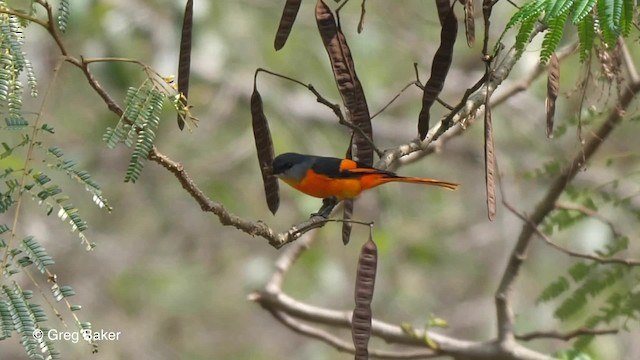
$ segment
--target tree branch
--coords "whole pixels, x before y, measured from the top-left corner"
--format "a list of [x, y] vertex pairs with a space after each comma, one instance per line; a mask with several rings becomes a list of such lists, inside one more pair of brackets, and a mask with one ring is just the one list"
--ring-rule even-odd
[[629, 266], [640, 266], [640, 260], [616, 258], [614, 257], [604, 257], [580, 253], [569, 250], [554, 243], [551, 239], [538, 229], [537, 225], [533, 223], [530, 219], [516, 211], [515, 208], [505, 201], [504, 203], [505, 207], [524, 222], [535, 228], [534, 232], [546, 243], [555, 249], [571, 257], [594, 261], [601, 264], [621, 264]]
[[[593, 155], [616, 127], [620, 124], [626, 110], [640, 90], [640, 82], [631, 82], [620, 95], [617, 103], [605, 120], [586, 142], [584, 146], [571, 162], [553, 182], [546, 195], [538, 204], [521, 231], [516, 244], [511, 254], [510, 259], [504, 271], [503, 276], [495, 295], [498, 320], [498, 331], [505, 339], [513, 336], [513, 318], [510, 307], [509, 298], [511, 287], [518, 275], [523, 262], [526, 257], [532, 236], [537, 230], [537, 226], [541, 224], [545, 217], [555, 208], [555, 204], [566, 187], [573, 179], [577, 173]], [[504, 199], [503, 193], [503, 205], [509, 205]]]
[[609, 335], [616, 334], [620, 331], [617, 329], [598, 329], [580, 328], [566, 333], [555, 331], [551, 331], [545, 332], [541, 331], [533, 332], [521, 335], [516, 335], [516, 339], [523, 341], [529, 341], [539, 339], [555, 339], [559, 340], [568, 341], [576, 337], [587, 335]]

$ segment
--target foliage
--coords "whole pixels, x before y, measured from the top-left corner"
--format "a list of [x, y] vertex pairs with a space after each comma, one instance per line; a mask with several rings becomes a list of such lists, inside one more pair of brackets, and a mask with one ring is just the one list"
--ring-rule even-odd
[[[607, 260], [624, 254], [629, 247], [629, 238], [619, 232], [609, 224], [611, 231], [610, 238], [604, 249], [595, 252], [602, 261], [579, 261], [568, 269], [566, 275], [562, 275], [545, 287], [538, 299], [539, 303], [560, 300], [553, 315], [562, 322], [575, 321], [580, 317], [584, 327], [590, 329], [618, 323], [624, 324], [631, 320], [639, 321], [640, 303], [637, 301], [639, 294], [637, 289], [630, 285], [640, 276], [640, 269], [618, 262], [609, 263]], [[576, 210], [559, 208], [545, 220], [545, 230], [546, 234], [556, 234], [567, 230], [585, 220], [589, 211], [597, 212], [597, 208], [608, 205], [625, 212], [631, 211], [623, 201], [616, 200], [616, 196], [604, 191], [595, 192], [591, 190], [569, 186], [566, 191], [568, 199], [581, 206], [586, 210]], [[594, 337], [593, 335], [586, 335], [578, 338], [574, 345], [577, 350], [585, 348]]]
[[[21, 203], [32, 200], [44, 210], [43, 214], [49, 216], [55, 209], [58, 218], [68, 223], [71, 231], [76, 232], [88, 250], [95, 246], [87, 240], [86, 232], [88, 225], [61, 186], [62, 182], [55, 173], [64, 174], [66, 178], [83, 186], [100, 208], [111, 209], [98, 183], [94, 181], [88, 172], [80, 169], [75, 161], [67, 158], [59, 146], [45, 147], [46, 141], [55, 134], [55, 129], [42, 121], [42, 114], [37, 113], [34, 120], [27, 120], [22, 106], [24, 93], [20, 77], [25, 76], [32, 98], [38, 95], [37, 83], [33, 69], [23, 49], [25, 27], [30, 23], [17, 16], [2, 12], [0, 16], [0, 110], [6, 126], [0, 127], [0, 133], [6, 141], [1, 141], [0, 163], [2, 167], [0, 191], [0, 213], [13, 216], [13, 225], [0, 224], [0, 261], [3, 277], [0, 281], [0, 341], [17, 334], [29, 358], [55, 359], [60, 357], [52, 342], [45, 337], [33, 337], [34, 331], [46, 331], [47, 317], [42, 306], [37, 302], [43, 301], [53, 307], [47, 297], [64, 304], [72, 312], [79, 310], [81, 306], [70, 304], [66, 299], [75, 294], [71, 286], [59, 286], [52, 267], [55, 263], [53, 258], [45, 249], [39, 239], [31, 235], [24, 236], [21, 241], [17, 240], [21, 229], [16, 226], [21, 215]], [[21, 274], [33, 280], [32, 270], [44, 275], [52, 285], [50, 294], [40, 293], [41, 297], [33, 299], [33, 293], [18, 286], [16, 280]], [[62, 1], [61, 8], [60, 26], [65, 27], [68, 15], [68, 1]], [[72, 313], [73, 320], [82, 328], [83, 323]], [[0, 8], [7, 8], [5, 1], [0, 1]], [[22, 164], [19, 168], [14, 164]]]
[[135, 182], [139, 177], [144, 166], [144, 162], [150, 153], [160, 120], [160, 115], [166, 94], [151, 80], [145, 80], [141, 86], [137, 88], [130, 87], [125, 100], [126, 108], [120, 120], [115, 128], [108, 127], [103, 138], [109, 148], [114, 148], [118, 143], [122, 142], [129, 147], [134, 148], [126, 173], [125, 182]]
[[614, 48], [619, 35], [628, 36], [630, 32], [634, 17], [638, 16], [635, 2], [631, 0], [534, 0], [525, 4], [512, 16], [500, 38], [504, 36], [507, 31], [515, 26], [520, 25], [516, 38], [516, 48], [520, 57], [526, 47], [535, 24], [539, 22], [546, 25], [547, 30], [542, 45], [540, 59], [542, 63], [546, 63], [558, 46], [565, 32], [565, 26], [568, 19], [577, 29], [580, 46], [580, 60], [585, 61], [594, 47], [594, 41], [598, 39], [609, 48]]
[[[35, 339], [32, 335], [35, 330], [46, 331], [47, 319], [41, 305], [33, 299], [33, 293], [18, 286], [18, 276], [34, 279], [33, 273], [50, 283], [49, 292], [41, 290], [39, 294], [45, 302], [54, 301], [53, 310], [59, 314], [56, 304], [63, 303], [78, 327], [82, 329], [92, 328], [90, 323], [80, 321], [75, 314], [82, 306], [67, 302], [76, 293], [72, 287], [58, 282], [54, 269], [56, 263], [39, 239], [17, 226], [19, 217], [24, 216], [20, 204], [32, 200], [48, 216], [55, 211], [59, 219], [67, 223], [71, 232], [76, 232], [88, 250], [94, 247], [87, 237], [88, 223], [72, 203], [66, 187], [80, 185], [92, 198], [97, 207], [109, 211], [111, 207], [100, 186], [78, 163], [65, 155], [57, 140], [55, 129], [42, 121], [42, 110], [36, 112], [32, 120], [22, 106], [25, 93], [20, 79], [26, 79], [30, 95], [37, 96], [37, 84], [32, 66], [23, 50], [24, 28], [38, 15], [32, 10], [15, 14], [4, 12], [0, 13], [0, 108], [6, 124], [0, 131], [8, 140], [0, 142], [0, 161], [3, 166], [0, 172], [0, 213], [14, 216], [13, 222], [0, 224], [0, 258], [4, 277], [0, 282], [0, 340], [17, 335], [30, 358], [58, 358], [59, 354], [49, 341]], [[639, 274], [637, 268], [609, 261], [613, 256], [623, 256], [629, 245], [629, 238], [607, 223], [611, 230], [607, 245], [595, 255], [605, 261], [585, 260], [577, 262], [541, 291], [538, 301], [543, 302], [557, 302], [554, 314], [562, 323], [579, 322], [589, 329], [612, 323], [625, 323], [637, 319], [640, 308], [640, 295], [635, 288]], [[567, 32], [567, 22], [576, 27], [580, 46], [580, 60], [586, 62], [595, 46], [613, 48], [620, 35], [629, 36], [636, 13], [635, 2], [619, 0], [534, 0], [525, 4], [510, 20], [501, 37], [510, 29], [519, 27], [514, 37], [519, 57], [530, 42], [531, 35], [542, 23], [546, 28], [540, 56], [543, 63], [549, 60]], [[158, 159], [154, 144], [160, 124], [164, 104], [167, 100], [181, 116], [191, 118], [188, 107], [170, 82], [142, 63], [126, 59], [102, 59], [98, 61], [132, 63], [143, 68], [146, 76], [140, 85], [129, 87], [124, 100], [124, 110], [107, 100], [109, 96], [94, 86], [119, 119], [116, 125], [106, 129], [103, 139], [110, 149], [121, 143], [132, 149], [124, 180], [129, 183], [138, 181], [148, 159]], [[543, 231], [551, 236], [561, 234], [588, 218], [594, 218], [600, 208], [608, 206], [627, 214], [638, 213], [625, 198], [601, 188], [591, 188], [569, 185], [564, 188], [564, 197], [588, 211], [583, 211], [559, 208], [545, 218]], [[70, 0], [60, 0], [55, 19], [48, 30], [59, 37], [70, 24]], [[580, 352], [593, 337], [588, 335], [578, 339], [571, 350], [556, 354], [561, 358], [587, 360], [589, 356]], [[555, 177], [564, 170], [560, 160], [550, 160], [533, 173], [537, 177]], [[425, 333], [421, 334], [411, 327], [403, 326], [405, 333], [423, 339], [429, 348], [437, 350], [439, 345]], [[424, 328], [446, 325], [445, 321], [433, 317]], [[77, 63], [87, 67], [93, 62], [83, 59]], [[566, 124], [555, 129], [557, 135], [566, 130]], [[226, 224], [232, 224], [239, 217], [229, 216]], [[344, 57], [344, 43], [337, 54]], [[0, 8], [5, 9], [9, 5], [0, 0]], [[221, 206], [214, 209], [227, 215]], [[183, 181], [183, 187], [196, 186]], [[371, 121], [368, 113], [361, 120]], [[355, 112], [348, 109], [352, 121]], [[344, 93], [349, 94], [353, 91], [346, 87]], [[340, 29], [338, 39], [345, 36]], [[407, 256], [416, 256], [412, 250]]]

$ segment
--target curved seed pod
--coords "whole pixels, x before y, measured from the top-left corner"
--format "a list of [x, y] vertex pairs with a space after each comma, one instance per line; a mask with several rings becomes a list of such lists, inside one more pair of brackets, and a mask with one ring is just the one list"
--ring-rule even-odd
[[474, 6], [474, 0], [464, 0], [465, 29], [467, 42], [469, 47], [473, 47], [475, 40], [475, 29]]
[[546, 134], [548, 138], [552, 138], [553, 136], [554, 119], [555, 115], [556, 103], [559, 91], [559, 60], [555, 52], [551, 57], [549, 62], [547, 82], [547, 96], [545, 100], [546, 118]]
[[368, 240], [362, 247], [358, 263], [356, 279], [355, 294], [355, 308], [352, 317], [352, 336], [355, 349], [355, 360], [364, 360], [368, 359], [368, 343], [370, 338], [372, 313], [370, 304], [373, 296], [375, 283], [377, 262], [377, 248], [370, 235]]
[[296, 18], [299, 9], [301, 4], [301, 0], [286, 0], [282, 15], [276, 35], [274, 43], [274, 47], [276, 51], [280, 50], [285, 44], [288, 38]]
[[492, 126], [492, 115], [490, 105], [489, 107], [488, 102], [485, 106], [484, 128], [485, 144], [484, 148], [485, 156], [485, 170], [486, 188], [488, 219], [492, 222], [495, 218], [496, 212], [496, 195], [495, 172], [495, 151]]
[[346, 40], [328, 6], [322, 0], [318, 0], [316, 6], [316, 22], [324, 45], [330, 59], [336, 83], [344, 104], [349, 113], [352, 123], [360, 129], [365, 136], [357, 131], [353, 133], [353, 142], [356, 148], [354, 155], [355, 159], [367, 165], [373, 165], [373, 148], [370, 142], [373, 138], [370, 117], [365, 95], [361, 84], [356, 74], [354, 63]]
[[342, 225], [342, 240], [344, 245], [349, 244], [352, 227], [352, 223], [348, 221], [352, 219], [354, 208], [354, 200], [344, 200], [343, 205], [343, 220], [345, 220]]
[[271, 174], [271, 165], [275, 156], [271, 134], [266, 116], [264, 113], [262, 100], [254, 80], [254, 88], [251, 97], [251, 103], [252, 125], [259, 163], [263, 180], [266, 199], [268, 207], [273, 214], [277, 212], [279, 205], [279, 185], [276, 177]]
[[[185, 107], [186, 105], [189, 89], [190, 67], [192, 39], [193, 15], [193, 0], [188, 0], [186, 4], [183, 22], [181, 37], [179, 58], [178, 71], [178, 77], [177, 81], [178, 87], [178, 92], [182, 94], [181, 101]], [[180, 130], [183, 130], [185, 124], [183, 119], [179, 113], [177, 119], [178, 125]]]
[[[347, 245], [349, 243], [353, 223], [349, 222], [352, 218], [355, 204], [354, 200], [347, 199], [343, 201], [343, 218], [344, 222], [342, 224], [342, 240], [344, 245]], [[353, 159], [352, 155], [353, 143], [353, 135], [352, 137], [345, 155], [345, 159]]]
[[[452, 61], [454, 44], [455, 44], [457, 33], [457, 20], [452, 8], [449, 6], [445, 7], [440, 5], [445, 3], [449, 4], [448, 0], [437, 0], [439, 15], [442, 25], [440, 40], [440, 45], [434, 56], [431, 71], [431, 75], [424, 88], [422, 103], [422, 108], [419, 115], [418, 130], [421, 140], [425, 138], [429, 130], [430, 110], [431, 107], [442, 90]], [[444, 9], [446, 9], [446, 13], [443, 13]]]
[[450, 4], [450, 0], [436, 0], [435, 3], [437, 9], [440, 25], [443, 26], [446, 20], [449, 11], [452, 11], [452, 5]]

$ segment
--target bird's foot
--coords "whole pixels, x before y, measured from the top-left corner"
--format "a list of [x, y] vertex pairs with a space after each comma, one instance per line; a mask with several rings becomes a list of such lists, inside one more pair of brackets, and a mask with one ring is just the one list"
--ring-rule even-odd
[[325, 218], [329, 218], [330, 215], [333, 209], [337, 204], [338, 200], [334, 197], [329, 198], [323, 199], [323, 204], [319, 211], [311, 214], [311, 217], [320, 216], [324, 217]]

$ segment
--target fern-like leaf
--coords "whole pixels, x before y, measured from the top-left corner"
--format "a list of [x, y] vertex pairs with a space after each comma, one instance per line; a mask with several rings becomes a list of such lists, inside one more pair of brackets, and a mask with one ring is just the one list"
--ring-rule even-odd
[[3, 38], [2, 47], [8, 49], [11, 53], [14, 59], [14, 65], [18, 73], [21, 72], [25, 66], [26, 58], [22, 46], [24, 40], [22, 28], [18, 18], [16, 16], [3, 14], [0, 20], [0, 32]]
[[615, 22], [614, 18], [615, 0], [597, 0], [598, 22], [604, 41], [609, 47], [613, 47], [617, 40], [618, 32], [617, 27], [619, 23]]
[[516, 55], [518, 58], [523, 54], [525, 48], [528, 44], [530, 36], [533, 30], [535, 25], [538, 21], [538, 17], [531, 17], [522, 23], [517, 35], [516, 34], [516, 39], [515, 48], [517, 52]]
[[556, 49], [561, 39], [564, 32], [564, 28], [568, 14], [568, 9], [565, 9], [565, 12], [560, 14], [556, 17], [550, 19], [548, 24], [549, 28], [548, 32], [545, 35], [543, 40], [540, 58], [541, 63], [546, 64], [553, 53]]
[[585, 62], [589, 57], [594, 45], [595, 33], [595, 27], [593, 15], [589, 12], [577, 25], [577, 31], [579, 40], [580, 52], [579, 57], [581, 62]]
[[9, 338], [12, 334], [15, 329], [9, 305], [7, 301], [0, 299], [0, 341]]
[[578, 0], [574, 8], [573, 16], [571, 20], [573, 24], [577, 24], [586, 16], [591, 13], [595, 5], [597, 0]]
[[28, 236], [23, 240], [21, 244], [24, 251], [29, 257], [30, 259], [36, 266], [41, 273], [45, 273], [44, 272], [47, 266], [54, 264], [53, 258], [49, 255], [46, 251], [32, 236]]
[[134, 182], [139, 178], [145, 162], [151, 150], [160, 119], [160, 114], [165, 96], [163, 93], [154, 88], [149, 91], [149, 101], [145, 102], [147, 105], [140, 114], [139, 120], [144, 123], [138, 132], [135, 147], [126, 172], [125, 182]]
[[69, 0], [61, 0], [59, 4], [58, 10], [57, 23], [58, 27], [63, 34], [66, 31], [68, 23], [70, 16]]
[[583, 262], [578, 262], [568, 270], [568, 271], [572, 278], [574, 282], [579, 282], [585, 278], [594, 268], [594, 266], [592, 266], [588, 265]]
[[623, 36], [627, 37], [629, 35], [633, 25], [634, 13], [634, 1], [623, 1], [622, 8], [622, 12], [620, 22], [620, 30]]
[[18, 285], [14, 283], [13, 288], [3, 285], [2, 288], [2, 294], [7, 301], [7, 309], [13, 321], [13, 327], [17, 333], [21, 336], [21, 344], [31, 359], [39, 355], [39, 346], [40, 342], [32, 335], [36, 329], [36, 318], [27, 300], [31, 297], [31, 292], [22, 291]]
[[85, 186], [85, 190], [91, 194], [94, 202], [101, 208], [105, 208], [110, 212], [112, 209], [107, 200], [102, 194], [100, 185], [93, 180], [88, 172], [84, 170], [80, 170], [76, 168], [76, 164], [73, 160], [64, 159], [64, 153], [59, 147], [55, 146], [48, 149], [48, 153], [52, 155], [56, 158], [56, 164], [50, 166], [57, 170], [63, 171], [71, 178], [75, 180], [79, 183]]
[[37, 86], [37, 79], [35, 75], [35, 72], [31, 63], [28, 59], [25, 59], [25, 67], [27, 79], [27, 83], [29, 86], [30, 91], [30, 95], [33, 97], [37, 97], [38, 93]]
[[544, 22], [548, 22], [549, 20], [557, 17], [566, 12], [571, 8], [574, 3], [574, 0], [558, 0], [554, 2], [550, 1], [546, 11], [545, 12]]
[[536, 0], [527, 3], [523, 6], [511, 17], [497, 41], [493, 51], [495, 53], [504, 36], [508, 30], [519, 24], [521, 25], [516, 40], [516, 48], [518, 51], [518, 58], [522, 53], [522, 51], [526, 45], [530, 34], [541, 13], [542, 13], [548, 3], [548, 0]]
[[546, 302], [556, 298], [567, 291], [570, 287], [570, 284], [566, 277], [562, 276], [561, 277], [546, 287], [538, 298], [537, 302]]
[[59, 286], [58, 284], [54, 284], [51, 289], [53, 295], [56, 300], [56, 301], [60, 301], [64, 298], [70, 297], [75, 295], [75, 290], [70, 286]]
[[58, 217], [63, 221], [69, 220], [69, 222], [72, 227], [72, 233], [76, 230], [80, 232], [84, 232], [88, 228], [87, 224], [78, 214], [78, 209], [70, 203], [63, 203], [67, 199], [58, 199], [57, 201], [60, 205], [60, 209], [58, 213]]

